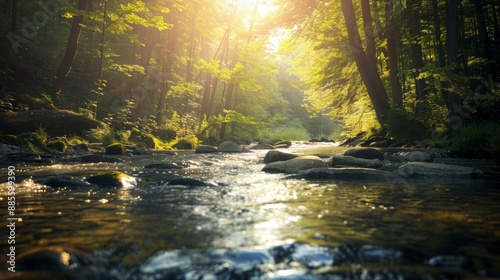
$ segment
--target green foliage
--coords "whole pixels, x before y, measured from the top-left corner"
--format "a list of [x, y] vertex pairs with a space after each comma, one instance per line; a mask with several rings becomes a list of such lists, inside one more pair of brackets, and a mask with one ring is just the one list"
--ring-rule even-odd
[[108, 128], [94, 128], [96, 129], [91, 129], [91, 136], [101, 142], [104, 146], [108, 146], [117, 142], [115, 135], [113, 130]]
[[386, 117], [387, 119], [387, 126], [388, 136], [403, 140], [404, 139], [408, 140], [421, 139], [427, 138], [431, 136], [431, 132], [426, 124], [421, 122], [420, 120], [414, 117], [406, 111], [402, 109], [396, 108], [392, 108], [388, 113]]
[[309, 134], [302, 124], [301, 120], [296, 118], [292, 120], [288, 123], [282, 126], [274, 127], [276, 128], [271, 128], [266, 137], [270, 139], [291, 140], [308, 140], [311, 138]]
[[494, 152], [499, 150], [496, 145], [500, 139], [500, 124], [496, 123], [475, 123], [473, 124], [466, 124], [454, 131], [449, 132], [446, 137], [441, 137], [440, 142], [445, 148], [458, 153], [463, 156], [490, 158], [494, 156]]

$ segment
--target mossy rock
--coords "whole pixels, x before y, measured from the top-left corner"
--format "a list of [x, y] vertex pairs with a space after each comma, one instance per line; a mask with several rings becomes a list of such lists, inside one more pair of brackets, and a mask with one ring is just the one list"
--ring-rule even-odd
[[126, 149], [124, 145], [120, 143], [114, 143], [116, 144], [112, 144], [106, 147], [106, 154], [109, 155], [123, 155], [126, 153]]
[[52, 141], [47, 144], [47, 148], [61, 152], [65, 152], [67, 148], [67, 145], [62, 141], [58, 140], [56, 141]]
[[177, 143], [173, 145], [173, 148], [177, 149], [181, 149], [192, 150], [193, 148], [193, 146], [191, 142], [185, 139], [180, 139]]
[[41, 148], [41, 147], [45, 147], [46, 141], [46, 137], [38, 133], [32, 132], [30, 133], [24, 133], [18, 136], [17, 138], [20, 139], [20, 143], [25, 144], [32, 144], [33, 146]]
[[146, 136], [142, 143], [142, 145], [146, 148], [152, 149], [156, 149], [156, 143], [153, 136], [149, 135], [147, 136]]
[[94, 175], [87, 179], [89, 183], [97, 185], [100, 187], [129, 187], [136, 185], [136, 181], [135, 178], [128, 175], [124, 173], [117, 171], [112, 171], [108, 172], [105, 172]]

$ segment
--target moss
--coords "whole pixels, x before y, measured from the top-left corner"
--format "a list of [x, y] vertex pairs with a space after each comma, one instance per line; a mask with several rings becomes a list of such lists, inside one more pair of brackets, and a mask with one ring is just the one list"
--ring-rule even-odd
[[47, 139], [45, 135], [39, 133], [33, 132], [29, 132], [31, 133], [24, 133], [18, 136], [18, 139], [20, 139], [20, 143], [27, 145], [31, 144], [33, 146], [37, 148], [41, 148], [45, 147]]
[[117, 171], [112, 171], [108, 172], [104, 172], [94, 175], [87, 179], [88, 182], [97, 185], [101, 187], [127, 187], [134, 184], [135, 179], [127, 174]]
[[116, 144], [112, 144], [106, 147], [106, 154], [109, 155], [123, 155], [126, 153], [126, 149], [124, 145], [120, 143], [114, 143]]
[[50, 141], [47, 145], [47, 148], [61, 152], [65, 152], [67, 148], [67, 144], [66, 146], [65, 142], [58, 140], [54, 141]]
[[189, 140], [185, 139], [179, 139], [172, 147], [176, 149], [185, 149], [189, 150], [193, 149], [193, 145]]

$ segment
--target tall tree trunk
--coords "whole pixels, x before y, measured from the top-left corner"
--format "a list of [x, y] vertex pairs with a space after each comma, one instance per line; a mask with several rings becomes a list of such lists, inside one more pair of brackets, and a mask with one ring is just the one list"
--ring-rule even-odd
[[357, 66], [358, 70], [365, 85], [377, 117], [377, 119], [382, 126], [384, 125], [384, 115], [390, 108], [387, 94], [380, 77], [376, 70], [376, 65], [370, 64], [361, 42], [358, 29], [352, 0], [341, 0], [343, 14], [344, 14], [345, 23], [348, 33], [350, 47]]
[[422, 0], [407, 0], [408, 18], [408, 24], [410, 39], [410, 45], [411, 55], [413, 67], [415, 70], [414, 75], [417, 100], [422, 101], [426, 101], [426, 97], [427, 93], [425, 79], [419, 78], [417, 77], [420, 75], [420, 71], [423, 67], [423, 56], [421, 42], [420, 44], [421, 36], [420, 11], [422, 4]]
[[179, 23], [178, 12], [174, 10], [170, 13], [172, 24], [172, 28], [168, 31], [168, 35], [165, 60], [163, 64], [162, 70], [161, 93], [160, 91], [159, 105], [157, 113], [157, 121], [158, 125], [163, 125], [163, 117], [165, 113], [166, 109], [166, 97], [167, 93], [170, 89], [170, 83], [172, 82], [173, 76], [172, 69], [174, 64], [175, 54], [177, 47], [179, 36], [180, 25]]
[[[53, 83], [56, 89], [56, 90], [61, 88], [70, 72], [78, 50], [79, 38], [81, 33], [83, 20], [83, 15], [78, 15], [73, 17], [72, 25], [69, 36], [65, 53], [62, 61], [57, 71], [55, 79]], [[78, 11], [84, 11], [87, 7], [87, 0], [78, 0], [77, 7]]]
[[[448, 64], [455, 64], [455, 73], [459, 72], [458, 68], [460, 64], [458, 53], [459, 53], [459, 8], [461, 0], [447, 0], [446, 5], [446, 42], [447, 60]], [[464, 114], [462, 109], [460, 97], [453, 88], [453, 80], [448, 85], [446, 91], [446, 103], [448, 110], [448, 116], [451, 128], [456, 129], [461, 125]]]
[[495, 67], [493, 63], [494, 59], [494, 56], [488, 31], [486, 21], [486, 17], [483, 6], [485, 1], [477, 0], [473, 0], [476, 11], [476, 16], [478, 31], [480, 47], [483, 50], [479, 53], [490, 62], [489, 66], [487, 70], [490, 73], [484, 73], [486, 77], [490, 74], [495, 76]]
[[438, 0], [432, 0], [433, 19], [434, 29], [434, 41], [436, 42], [437, 46], [436, 45], [437, 51], [438, 63], [440, 67], [445, 67], [446, 63], [444, 48], [442, 41], [441, 23], [441, 19], [439, 11]]
[[[229, 110], [231, 109], [231, 105], [234, 87], [235, 86], [234, 83], [229, 83], [228, 86], [227, 94], [225, 100], [224, 109]], [[223, 121], [221, 125], [221, 127], [219, 135], [219, 139], [224, 139], [224, 138], [226, 131], [227, 123]], [[224, 115], [225, 117], [225, 112]]]
[[396, 107], [400, 107], [403, 105], [402, 94], [402, 89], [398, 73], [398, 63], [397, 44], [395, 31], [395, 27], [391, 20], [393, 5], [392, 0], [387, 0], [385, 8], [386, 22], [387, 53], [389, 61], [389, 69], [391, 90], [392, 100], [392, 105]]
[[369, 65], [376, 65], [376, 53], [375, 36], [372, 19], [370, 7], [369, 0], [361, 0], [362, 16], [363, 23], [365, 36], [366, 46], [366, 54]]

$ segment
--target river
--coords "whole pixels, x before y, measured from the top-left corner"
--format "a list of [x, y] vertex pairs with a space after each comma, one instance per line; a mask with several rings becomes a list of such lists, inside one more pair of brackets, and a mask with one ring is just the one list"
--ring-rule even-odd
[[[31, 247], [54, 246], [72, 247], [85, 252], [92, 261], [90, 265], [74, 271], [49, 273], [48, 279], [131, 279], [444, 279], [500, 277], [500, 190], [498, 181], [489, 179], [463, 180], [408, 180], [400, 183], [347, 181], [313, 181], [286, 179], [284, 175], [262, 173], [264, 151], [233, 154], [195, 154], [191, 152], [124, 157], [123, 163], [77, 163], [42, 166], [17, 165], [16, 249], [18, 253]], [[38, 179], [59, 175], [66, 175], [83, 178], [102, 170], [119, 170], [140, 179], [137, 187], [129, 188], [105, 189], [91, 188], [51, 188], [35, 183]], [[342, 148], [326, 145], [293, 145], [287, 152], [328, 155], [343, 152]], [[172, 186], [165, 183], [174, 176], [194, 178], [214, 183], [207, 187]], [[149, 163], [185, 162], [190, 166], [181, 170], [144, 169]], [[3, 266], [0, 277], [11, 279], [39, 279], [37, 274], [9, 274]], [[0, 185], [3, 221], [7, 219], [7, 183]], [[1, 250], [3, 257], [8, 251], [7, 232], [2, 230]], [[7, 168], [2, 168], [1, 181], [6, 182]]]

